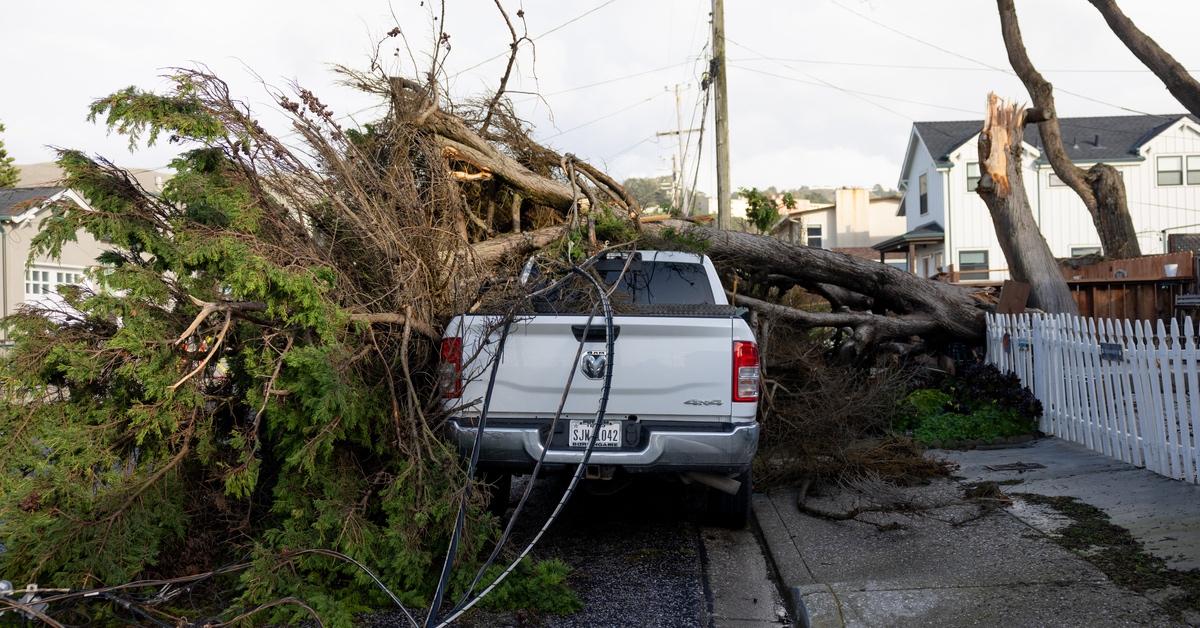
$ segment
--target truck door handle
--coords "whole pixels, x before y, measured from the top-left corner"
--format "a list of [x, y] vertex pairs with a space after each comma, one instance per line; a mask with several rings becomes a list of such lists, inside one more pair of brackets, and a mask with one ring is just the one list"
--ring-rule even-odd
[[[586, 325], [573, 325], [571, 329], [576, 340], [584, 342], [604, 342], [606, 338], [605, 328], [603, 324], [597, 324], [593, 323], [587, 330], [587, 338], [583, 338]], [[620, 326], [613, 326], [613, 340], [615, 341], [619, 336], [620, 330]]]

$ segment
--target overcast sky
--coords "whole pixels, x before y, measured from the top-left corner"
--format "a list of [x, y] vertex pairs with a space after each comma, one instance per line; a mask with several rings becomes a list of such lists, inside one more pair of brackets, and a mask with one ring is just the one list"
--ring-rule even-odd
[[[895, 185], [912, 120], [978, 119], [987, 91], [1027, 100], [1018, 80], [993, 68], [1008, 68], [993, 1], [987, 0], [726, 0], [732, 169], [734, 186]], [[431, 34], [430, 2], [411, 0], [249, 2], [212, 0], [203, 3], [153, 2], [7, 2], [0, 23], [0, 119], [8, 128], [3, 138], [18, 163], [49, 161], [56, 145], [104, 155], [128, 167], [163, 167], [180, 148], [166, 144], [130, 153], [126, 141], [85, 120], [88, 103], [127, 85], [161, 90], [165, 67], [204, 63], [213, 69], [277, 131], [287, 130], [254, 72], [269, 84], [285, 88], [292, 80], [313, 90], [338, 113], [369, 122], [373, 100], [336, 84], [330, 64], [364, 65], [375, 41], [399, 22], [424, 68]], [[709, 31], [710, 0], [501, 0], [513, 15], [522, 6], [537, 50], [524, 52], [510, 89], [541, 93], [546, 101], [515, 94], [519, 112], [536, 125], [535, 138], [603, 165], [618, 178], [669, 174], [675, 139], [654, 136], [678, 125], [673, 85], [682, 83], [684, 127], [700, 125], [694, 113]], [[1018, 0], [1025, 40], [1034, 61], [1057, 87], [1059, 115], [1120, 115], [1135, 111], [1165, 113], [1183, 109], [1120, 43], [1086, 0]], [[456, 98], [494, 90], [502, 71], [509, 36], [491, 0], [450, 0], [445, 22], [452, 46], [447, 66]], [[1125, 0], [1120, 4], [1135, 22], [1189, 68], [1200, 70], [1200, 3], [1193, 0]], [[713, 191], [711, 108], [699, 171], [699, 188]], [[384, 55], [411, 75], [413, 63], [392, 39]], [[687, 169], [694, 168], [695, 135]]]

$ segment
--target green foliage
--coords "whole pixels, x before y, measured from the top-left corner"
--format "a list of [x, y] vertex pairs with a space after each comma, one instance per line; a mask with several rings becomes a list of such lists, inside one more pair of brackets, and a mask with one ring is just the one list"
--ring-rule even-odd
[[[571, 570], [567, 564], [558, 559], [550, 559], [531, 565], [522, 563], [514, 573], [497, 587], [481, 604], [485, 608], [499, 609], [514, 608], [528, 609], [547, 614], [567, 614], [580, 610], [583, 604], [566, 583]], [[495, 565], [488, 570], [481, 582], [486, 583], [493, 581], [503, 570], [503, 566]]]
[[[233, 130], [225, 123], [242, 115], [238, 109], [215, 112], [211, 93], [223, 84], [198, 82], [195, 74], [182, 73], [166, 97], [127, 89], [94, 103], [91, 111], [118, 132], [152, 143], [161, 133], [201, 145], [172, 162], [178, 174], [158, 198], [138, 188], [119, 170], [73, 150], [58, 155], [69, 187], [81, 191], [95, 211], [58, 207], [34, 239], [32, 256], [54, 256], [82, 230], [108, 246], [90, 276], [99, 289], [63, 291], [71, 316], [29, 307], [3, 322], [14, 345], [0, 360], [0, 537], [0, 574], [15, 581], [74, 588], [201, 572], [250, 558], [250, 568], [219, 581], [221, 619], [288, 595], [303, 599], [331, 625], [351, 626], [354, 612], [389, 604], [365, 574], [344, 560], [298, 551], [309, 547], [336, 550], [371, 566], [407, 603], [421, 607], [431, 595], [466, 479], [457, 453], [434, 433], [428, 419], [439, 419], [435, 342], [397, 326], [372, 328], [352, 320], [363, 304], [402, 292], [390, 308], [432, 308], [432, 293], [395, 285], [378, 258], [362, 264], [363, 239], [327, 237], [342, 225], [325, 228], [327, 195], [299, 194], [285, 205], [280, 190], [244, 160], [269, 151], [254, 143], [251, 120]], [[571, 608], [564, 565], [533, 563], [503, 588], [503, 599], [547, 610]], [[475, 490], [457, 570], [470, 574], [497, 531]], [[333, 185], [334, 172], [287, 170], [285, 184]], [[302, 617], [296, 606], [282, 605], [254, 617], [256, 622], [285, 623]], [[226, 307], [198, 320], [203, 303], [223, 303]], [[298, 222], [296, 206], [313, 198], [305, 223]], [[439, 232], [421, 215], [425, 243]], [[433, 245], [425, 264], [444, 259]], [[391, 157], [417, 151], [401, 145]]]
[[203, 101], [198, 96], [200, 87], [190, 74], [180, 73], [171, 77], [174, 87], [173, 93], [165, 96], [143, 91], [131, 86], [91, 103], [88, 120], [93, 121], [103, 115], [106, 126], [129, 138], [130, 150], [135, 149], [144, 136], [147, 145], [153, 145], [163, 131], [170, 132], [170, 141], [175, 142], [185, 138], [203, 142], [222, 139], [227, 132], [225, 125], [206, 108]]
[[[16, 186], [19, 179], [19, 171], [13, 164], [14, 158], [9, 156], [2, 139], [0, 139], [0, 188], [7, 188]], [[0, 122], [0, 134], [5, 131], [4, 125]]]
[[630, 221], [617, 215], [606, 208], [595, 213], [595, 228], [598, 241], [613, 244], [631, 242], [637, 239], [638, 235], [634, 227]]
[[924, 388], [913, 391], [903, 401], [895, 428], [912, 432], [915, 440], [926, 445], [937, 443], [945, 445], [969, 441], [989, 441], [1033, 433], [1042, 409], [1030, 392], [1021, 386], [1019, 380], [1010, 374], [1002, 374], [992, 365], [965, 365], [957, 376], [945, 378], [936, 389]]
[[[740, 188], [738, 194], [747, 201], [746, 215], [751, 224], [761, 233], [765, 233], [780, 219], [779, 204], [774, 197], [760, 191], [756, 188]], [[796, 201], [791, 199], [792, 207]]]

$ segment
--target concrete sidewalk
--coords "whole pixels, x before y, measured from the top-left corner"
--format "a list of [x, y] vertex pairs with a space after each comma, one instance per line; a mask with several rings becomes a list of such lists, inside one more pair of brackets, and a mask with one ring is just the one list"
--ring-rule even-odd
[[[1052, 496], [1070, 496], [1105, 511], [1114, 524], [1127, 529], [1151, 553], [1164, 559], [1170, 567], [1182, 570], [1200, 568], [1200, 486], [1171, 479], [1093, 452], [1082, 446], [1055, 438], [1043, 438], [1025, 447], [994, 450], [938, 451], [931, 454], [960, 464], [956, 474], [969, 482], [985, 480], [1020, 482], [1004, 488], [1006, 492], [1024, 492]], [[1051, 534], [1057, 525], [1035, 509], [1015, 508], [1013, 514], [1041, 530]], [[1039, 465], [1043, 467], [1019, 471], [994, 468], [1015, 463]]]
[[[811, 626], [1036, 626], [1059, 625], [1104, 626], [1177, 625], [1158, 604], [1143, 596], [1118, 587], [1093, 566], [1003, 508], [976, 520], [974, 506], [952, 506], [934, 511], [931, 516], [866, 515], [877, 525], [855, 521], [832, 521], [800, 513], [794, 490], [755, 495], [754, 510], [772, 559], [786, 589], [803, 602]], [[950, 503], [961, 494], [961, 485], [949, 480], [914, 489], [926, 503]], [[846, 511], [852, 497], [843, 493], [809, 498], [808, 504], [829, 511]], [[980, 452], [1000, 463], [1016, 462], [1029, 449]], [[967, 451], [960, 460], [968, 477], [974, 468], [992, 464], [971, 459]], [[890, 521], [904, 524], [902, 529], [879, 528]]]

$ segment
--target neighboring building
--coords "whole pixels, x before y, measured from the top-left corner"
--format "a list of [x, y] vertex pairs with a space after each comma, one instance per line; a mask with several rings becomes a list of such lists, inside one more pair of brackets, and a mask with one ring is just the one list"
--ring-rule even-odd
[[[62, 182], [64, 174], [57, 164], [50, 162], [16, 165], [20, 173], [17, 187], [42, 187], [58, 185]], [[144, 169], [130, 168], [126, 169], [144, 189], [153, 194], [160, 194], [164, 185], [173, 175], [171, 173], [153, 169]]]
[[[911, 132], [899, 180], [903, 198], [900, 213], [907, 218], [906, 233], [873, 246], [882, 253], [905, 254], [916, 274], [931, 276], [944, 271], [960, 281], [998, 281], [1008, 278], [1007, 265], [995, 235], [989, 211], [974, 189], [980, 177], [977, 141], [982, 121], [916, 122]], [[1152, 254], [1184, 249], [1200, 237], [1200, 176], [1200, 124], [1192, 115], [1157, 115], [1065, 118], [1059, 120], [1068, 156], [1084, 169], [1096, 163], [1108, 163], [1121, 172], [1126, 186], [1128, 205], [1143, 253]], [[1054, 256], [1064, 258], [1100, 252], [1100, 243], [1090, 215], [1076, 194], [1056, 177], [1041, 152], [1041, 139], [1035, 125], [1027, 126], [1024, 135], [1023, 178], [1033, 214]]]
[[0, 287], [0, 314], [7, 316], [16, 312], [21, 303], [52, 301], [57, 298], [59, 286], [65, 284], [81, 284], [85, 283], [84, 270], [97, 264], [96, 259], [105, 247], [86, 232], [77, 233], [77, 241], [65, 244], [58, 258], [41, 257], [30, 260], [31, 241], [56, 203], [73, 203], [87, 210], [91, 210], [86, 200], [74, 191], [60, 187], [22, 187], [0, 189]]
[[[881, 257], [871, 246], [905, 232], [906, 218], [897, 214], [901, 199], [895, 196], [872, 198], [868, 189], [853, 187], [843, 187], [834, 191], [834, 204], [814, 205], [805, 200], [798, 200], [796, 209], [789, 211], [771, 231], [772, 235], [796, 243], [845, 252], [858, 256], [877, 260]], [[897, 259], [887, 259], [889, 263], [904, 267], [905, 257], [901, 256]]]

